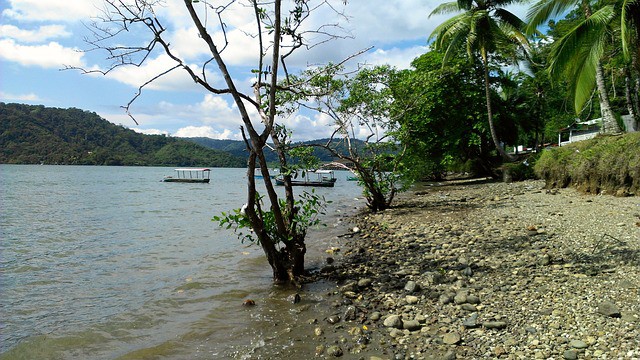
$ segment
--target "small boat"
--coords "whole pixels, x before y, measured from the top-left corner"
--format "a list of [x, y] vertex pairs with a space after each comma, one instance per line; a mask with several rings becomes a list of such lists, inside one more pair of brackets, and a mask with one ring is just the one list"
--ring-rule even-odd
[[[302, 186], [325, 187], [334, 187], [336, 180], [333, 170], [318, 170], [314, 171], [307, 171], [304, 178], [300, 180], [296, 179], [291, 180], [293, 186]], [[284, 186], [284, 181], [282, 177], [277, 177], [275, 180], [277, 185]], [[312, 174], [316, 174], [316, 179], [311, 181], [310, 177]]]
[[208, 168], [179, 168], [174, 170], [176, 171], [176, 177], [167, 176], [161, 181], [166, 182], [171, 182], [194, 183], [210, 183], [210, 174], [211, 170]]

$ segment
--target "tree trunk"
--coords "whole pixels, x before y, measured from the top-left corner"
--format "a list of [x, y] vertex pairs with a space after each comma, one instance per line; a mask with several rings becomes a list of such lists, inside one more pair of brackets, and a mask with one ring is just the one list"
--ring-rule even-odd
[[611, 106], [606, 88], [604, 72], [601, 64], [599, 60], [596, 66], [596, 83], [599, 97], [601, 114], [602, 118], [602, 127], [601, 132], [606, 133], [620, 133], [621, 130], [611, 108]]
[[495, 147], [498, 152], [501, 156], [503, 160], [513, 161], [513, 159], [504, 149], [501, 145], [499, 140], [494, 126], [492, 110], [491, 106], [490, 87], [489, 76], [488, 61], [486, 51], [484, 48], [480, 50], [481, 52], [483, 63], [484, 77], [485, 87], [486, 103], [488, 120], [491, 136]]
[[[633, 52], [631, 55], [631, 66], [632, 70], [630, 75], [631, 79], [634, 79], [632, 89], [633, 89], [631, 99], [632, 106], [635, 110], [635, 116], [634, 118], [635, 122], [634, 127], [636, 131], [640, 131], [640, 100], [639, 96], [640, 88], [640, 60], [638, 57], [640, 54], [637, 52]], [[637, 42], [638, 43], [638, 47], [640, 50], [640, 38]]]
[[[629, 66], [625, 66], [624, 70], [625, 80], [625, 98], [628, 112], [631, 116], [633, 120], [634, 124], [634, 129], [636, 123], [637, 125], [639, 118], [637, 108], [635, 108], [632, 95], [632, 86], [631, 71]], [[627, 129], [628, 132], [633, 129]]]

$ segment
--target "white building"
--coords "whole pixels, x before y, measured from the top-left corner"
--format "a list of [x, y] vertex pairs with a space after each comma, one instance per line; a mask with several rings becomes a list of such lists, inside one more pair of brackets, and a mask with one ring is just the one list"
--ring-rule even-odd
[[[565, 128], [559, 130], [558, 141], [559, 146], [567, 145], [567, 144], [592, 138], [596, 136], [600, 132], [601, 126], [601, 118], [580, 122], [576, 122]], [[622, 118], [624, 124], [627, 132], [632, 132], [639, 131], [634, 123], [634, 118], [630, 115], [623, 115]]]

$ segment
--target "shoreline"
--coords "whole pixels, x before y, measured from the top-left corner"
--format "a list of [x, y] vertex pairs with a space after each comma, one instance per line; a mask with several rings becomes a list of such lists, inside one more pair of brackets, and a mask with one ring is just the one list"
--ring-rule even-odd
[[421, 186], [398, 196], [393, 208], [377, 214], [361, 213], [346, 219], [357, 231], [339, 240], [341, 249], [333, 264], [328, 264], [309, 280], [335, 282], [337, 287], [324, 295], [324, 307], [314, 309], [323, 320], [315, 326], [316, 356], [329, 358], [342, 355], [348, 358], [377, 359], [469, 359], [491, 358], [522, 359], [640, 358], [638, 341], [640, 334], [640, 198], [584, 195], [573, 189], [544, 190], [541, 180], [510, 183], [471, 180], [445, 182], [431, 186]]

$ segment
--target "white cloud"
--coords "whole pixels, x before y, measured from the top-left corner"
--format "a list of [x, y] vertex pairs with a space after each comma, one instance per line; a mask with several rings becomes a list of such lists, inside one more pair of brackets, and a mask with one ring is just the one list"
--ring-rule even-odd
[[136, 132], [149, 135], [170, 135], [168, 131], [164, 130], [154, 129], [131, 128], [130, 129], [135, 131]]
[[[177, 64], [169, 56], [162, 54], [155, 58], [149, 58], [145, 63], [140, 66], [121, 66], [108, 73], [107, 77], [136, 88], [143, 85], [157, 76], [172, 68]], [[202, 88], [193, 81], [187, 72], [184, 69], [178, 68], [156, 79], [147, 85], [145, 89], [178, 91], [183, 90], [198, 90]], [[217, 77], [214, 73], [208, 73], [207, 78], [210, 83], [214, 83]], [[195, 71], [199, 70], [198, 66], [194, 66]]]
[[242, 140], [241, 136], [237, 132], [235, 133], [229, 129], [225, 129], [221, 132], [217, 131], [211, 126], [188, 126], [178, 130], [173, 136], [180, 137], [206, 137], [216, 139], [225, 139]]
[[22, 94], [13, 94], [0, 91], [0, 98], [4, 101], [20, 101], [33, 102], [42, 101], [42, 100], [38, 95], [34, 93]]
[[13, 25], [0, 25], [0, 37], [11, 38], [23, 42], [34, 43], [47, 41], [52, 38], [67, 37], [72, 34], [68, 31], [67, 31], [65, 26], [61, 25], [49, 25], [41, 26], [34, 30], [25, 30]]
[[58, 69], [62, 68], [66, 65], [80, 67], [84, 66], [82, 59], [84, 54], [76, 49], [64, 47], [55, 41], [44, 45], [26, 46], [18, 44], [13, 39], [0, 39], [0, 58], [4, 59], [8, 61], [16, 62], [24, 66], [37, 66], [45, 68], [51, 68]]
[[425, 46], [413, 46], [415, 47], [403, 48], [392, 48], [387, 50], [379, 49], [371, 52], [364, 56], [365, 62], [375, 65], [380, 65], [387, 64], [400, 69], [405, 69], [410, 67], [410, 63], [417, 57], [427, 52], [429, 47]]
[[15, 20], [24, 21], [59, 21], [70, 22], [80, 20], [85, 20], [99, 13], [98, 7], [103, 3], [99, 0], [8, 0], [10, 6], [2, 11], [2, 15]]

